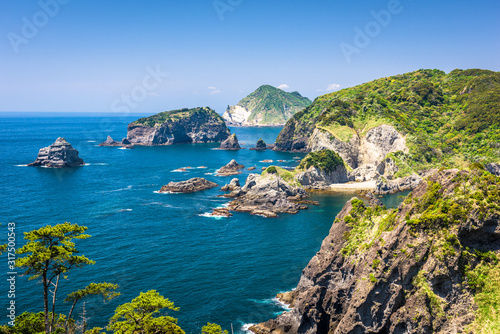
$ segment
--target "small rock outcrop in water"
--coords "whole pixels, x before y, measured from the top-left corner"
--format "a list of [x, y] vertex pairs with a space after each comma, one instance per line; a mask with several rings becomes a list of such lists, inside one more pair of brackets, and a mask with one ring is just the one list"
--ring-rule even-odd
[[108, 147], [122, 146], [122, 144], [121, 143], [114, 140], [113, 139], [112, 137], [108, 135], [106, 141], [103, 142], [98, 145], [101, 146], [110, 146]]
[[[358, 199], [351, 199], [344, 207], [335, 220], [329, 234], [323, 242], [320, 250], [307, 265], [295, 290], [277, 296], [292, 306], [291, 311], [283, 313], [273, 320], [249, 328], [257, 334], [284, 333], [398, 333], [457, 333], [457, 329], [464, 329], [475, 320], [475, 298], [477, 282], [468, 278], [479, 274], [496, 281], [497, 260], [487, 261], [471, 254], [488, 254], [497, 259], [500, 247], [500, 211], [495, 203], [490, 203], [474, 194], [481, 192], [485, 198], [498, 196], [500, 189], [500, 180], [482, 171], [472, 171], [444, 170], [430, 176], [397, 209], [369, 208]], [[484, 299], [482, 308], [497, 311], [496, 300], [491, 296], [492, 300]], [[453, 204], [444, 216], [440, 209]], [[384, 222], [384, 228], [380, 225], [373, 222]]]
[[210, 189], [219, 186], [215, 183], [207, 180], [203, 178], [193, 178], [186, 181], [175, 182], [171, 182], [168, 184], [163, 186], [159, 192], [162, 193], [191, 193], [204, 190]]
[[47, 147], [40, 149], [38, 155], [37, 159], [32, 163], [28, 164], [28, 166], [41, 166], [54, 168], [75, 167], [79, 166], [84, 165], [84, 161], [78, 156], [78, 151], [71, 146], [64, 138], [59, 137], [53, 144]]
[[227, 150], [237, 150], [241, 149], [236, 134], [232, 134], [232, 135], [222, 142], [220, 148], [218, 149]]
[[308, 196], [304, 189], [292, 186], [276, 174], [270, 174], [263, 176], [256, 174], [250, 174], [247, 179], [243, 187], [237, 187], [231, 193], [225, 196], [236, 198], [228, 204], [231, 211], [246, 212], [256, 215], [261, 215], [267, 217], [277, 217], [279, 213], [290, 213], [294, 214], [303, 209], [307, 209], [307, 205], [297, 203]]
[[267, 150], [267, 145], [263, 139], [259, 139], [256, 144], [256, 147], [252, 148], [249, 149], [252, 150], [257, 150], [261, 151], [263, 150]]
[[116, 147], [131, 148], [135, 148], [127, 138], [123, 138], [121, 142], [114, 141], [112, 137], [108, 135], [108, 136], [105, 142], [103, 142], [98, 146], [105, 147]]
[[155, 146], [160, 145], [168, 145], [184, 143], [206, 143], [221, 142], [225, 140], [230, 136], [230, 132], [221, 116], [207, 106], [203, 108], [183, 109], [163, 112], [149, 117], [142, 118], [128, 125], [127, 137], [130, 142], [135, 145]]
[[219, 176], [228, 176], [237, 175], [242, 173], [240, 170], [244, 168], [246, 166], [238, 164], [233, 158], [227, 165], [226, 165], [222, 167], [218, 170], [216, 175]]

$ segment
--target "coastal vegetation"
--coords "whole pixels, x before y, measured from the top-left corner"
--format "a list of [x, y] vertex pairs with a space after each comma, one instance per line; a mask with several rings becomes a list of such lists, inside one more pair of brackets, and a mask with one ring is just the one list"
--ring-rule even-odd
[[186, 108], [175, 110], [162, 112], [151, 116], [141, 118], [131, 123], [131, 125], [143, 125], [151, 127], [160, 126], [166, 122], [176, 122], [182, 119], [187, 118], [198, 115], [208, 114], [219, 119], [221, 117], [212, 109], [208, 107], [199, 107], [191, 109]]
[[[76, 305], [83, 300], [92, 296], [101, 296], [104, 302], [109, 301], [120, 296], [118, 284], [106, 283], [91, 283], [82, 289], [69, 293], [63, 301], [71, 304], [68, 316], [55, 312], [62, 307], [58, 302], [57, 292], [63, 280], [67, 279], [69, 274], [79, 268], [96, 263], [83, 255], [81, 255], [74, 242], [92, 237], [86, 233], [87, 227], [66, 222], [54, 226], [48, 225], [33, 231], [25, 232], [24, 237], [27, 241], [24, 246], [16, 250], [17, 254], [24, 255], [16, 260], [15, 266], [24, 270], [24, 274], [29, 276], [29, 280], [37, 280], [42, 283], [43, 297], [43, 311], [35, 313], [31, 312], [25, 312], [17, 316], [13, 324], [0, 326], [0, 334], [25, 334], [56, 333], [63, 334], [68, 333], [103, 334], [111, 332], [118, 334], [185, 334], [177, 323], [177, 319], [169, 315], [165, 311], [178, 311], [173, 302], [153, 290], [142, 292], [130, 302], [118, 306], [105, 329], [98, 327], [87, 330], [87, 318], [83, 318], [82, 322], [76, 321], [73, 317]], [[200, 329], [206, 334], [228, 334], [218, 324], [208, 323]]]
[[439, 70], [422, 70], [380, 79], [318, 97], [311, 106], [296, 114], [287, 124], [278, 137], [276, 144], [278, 149], [305, 148], [301, 145], [293, 144], [308, 138], [316, 128], [327, 131], [331, 136], [346, 142], [356, 135], [361, 137], [369, 130], [382, 124], [389, 124], [405, 136], [409, 152], [394, 153], [401, 176], [432, 167], [465, 168], [471, 163], [480, 162], [484, 164], [497, 161], [500, 157], [500, 73], [486, 70], [471, 69], [469, 70], [455, 70], [447, 74]]
[[319, 169], [324, 171], [329, 172], [333, 171], [337, 166], [344, 165], [343, 159], [335, 152], [331, 150], [326, 149], [310, 153], [302, 160], [297, 168], [299, 170], [306, 170], [313, 166]]

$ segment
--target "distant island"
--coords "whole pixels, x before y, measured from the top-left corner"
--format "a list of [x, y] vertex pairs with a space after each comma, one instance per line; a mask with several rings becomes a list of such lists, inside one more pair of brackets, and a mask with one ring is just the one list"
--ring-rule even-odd
[[229, 106], [223, 115], [224, 120], [231, 126], [283, 126], [292, 116], [310, 105], [312, 101], [297, 92], [288, 93], [278, 88], [268, 85], [263, 85], [248, 96], [244, 98], [235, 106]]
[[141, 118], [129, 124], [127, 131], [127, 139], [133, 145], [142, 145], [149, 146], [179, 144], [180, 143], [206, 143], [221, 142], [225, 140], [230, 136], [230, 132], [221, 116], [212, 109], [208, 107], [202, 107], [204, 108], [182, 109], [163, 112], [152, 116]]

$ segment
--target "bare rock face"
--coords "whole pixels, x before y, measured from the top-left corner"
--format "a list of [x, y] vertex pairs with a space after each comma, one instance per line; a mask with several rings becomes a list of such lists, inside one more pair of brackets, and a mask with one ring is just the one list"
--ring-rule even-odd
[[40, 149], [37, 159], [32, 163], [28, 164], [28, 166], [43, 166], [45, 167], [56, 168], [75, 167], [84, 165], [84, 161], [78, 156], [78, 151], [71, 146], [63, 137], [59, 137], [53, 144], [47, 147]]
[[328, 189], [330, 184], [339, 183], [344, 183], [349, 181], [348, 174], [346, 169], [344, 165], [339, 165], [330, 172], [325, 171], [318, 168], [314, 166], [312, 166], [306, 171], [298, 173], [295, 177], [298, 182], [306, 188], [313, 189]]
[[219, 186], [215, 183], [207, 180], [203, 178], [193, 178], [187, 181], [175, 182], [171, 182], [168, 184], [163, 186], [159, 192], [162, 193], [191, 193], [204, 190], [210, 189]]
[[135, 145], [155, 146], [160, 145], [168, 145], [184, 143], [206, 143], [221, 142], [225, 140], [230, 136], [230, 132], [221, 116], [211, 109], [206, 107], [205, 108], [183, 109], [165, 112], [138, 120], [129, 124], [128, 127], [127, 137], [130, 142]]
[[490, 163], [485, 166], [485, 169], [492, 174], [498, 176], [500, 176], [500, 164], [494, 163]]
[[256, 215], [261, 215], [267, 217], [277, 217], [279, 213], [290, 213], [294, 214], [303, 209], [307, 209], [307, 205], [297, 203], [308, 196], [304, 189], [292, 186], [276, 174], [269, 174], [264, 177], [258, 174], [250, 174], [247, 179], [244, 186], [236, 189], [227, 196], [235, 198], [229, 205], [229, 209], [233, 211], [246, 212]]
[[222, 142], [220, 148], [218, 149], [227, 150], [237, 150], [241, 149], [236, 134], [232, 134], [232, 135]]
[[216, 175], [219, 176], [228, 176], [237, 175], [242, 173], [240, 170], [244, 168], [246, 166], [238, 164], [233, 158], [227, 165], [226, 165], [222, 167], [218, 170]]
[[233, 191], [241, 187], [240, 184], [239, 179], [235, 178], [233, 178], [229, 184], [227, 184], [220, 189], [223, 191]]
[[106, 141], [103, 142], [98, 145], [101, 146], [107, 146], [109, 147], [122, 146], [122, 143], [115, 141], [112, 137], [108, 135]]
[[[424, 200], [431, 195], [444, 201], [453, 200], [462, 182], [468, 182], [475, 191], [482, 186], [469, 171], [445, 170], [430, 176], [427, 182], [421, 182], [410, 197], [394, 211], [369, 211], [360, 200], [353, 199], [346, 204], [335, 220], [329, 234], [323, 242], [319, 251], [304, 269], [298, 286], [291, 292], [279, 295], [293, 310], [281, 314], [275, 319], [254, 326], [249, 329], [258, 334], [302, 333], [306, 334], [325, 333], [373, 333], [386, 334], [423, 333], [458, 333], [474, 320], [475, 304], [472, 291], [468, 286], [463, 270], [465, 265], [476, 266], [481, 260], [464, 254], [492, 251], [498, 253], [500, 246], [500, 213], [496, 205], [491, 205], [487, 211], [474, 207], [476, 199], [466, 194], [471, 189], [464, 189], [459, 195], [462, 199], [456, 208], [456, 212], [446, 225], [440, 217], [430, 225], [418, 219], [422, 212], [434, 204]], [[392, 224], [390, 228], [379, 234], [371, 234], [379, 229], [369, 221], [373, 219]], [[490, 185], [493, 194], [499, 190], [499, 183], [494, 179]], [[361, 229], [357, 228], [358, 224], [367, 224]], [[443, 244], [450, 248], [449, 252], [443, 248]]]
[[99, 146], [104, 147], [121, 147], [125, 148], [130, 149], [134, 148], [134, 146], [127, 138], [123, 138], [121, 142], [114, 141], [112, 137], [108, 135], [107, 139], [106, 141], [99, 144]]
[[381, 195], [392, 194], [403, 191], [413, 190], [422, 182], [422, 177], [418, 175], [412, 175], [410, 176], [396, 179], [392, 180], [385, 180], [381, 178], [378, 179], [373, 193], [377, 195]]
[[360, 137], [355, 133], [348, 142], [343, 142], [326, 131], [319, 129], [315, 129], [308, 143], [307, 148], [310, 151], [318, 151], [322, 149], [329, 149], [334, 151], [339, 154], [350, 167], [354, 169], [367, 164], [378, 166], [385, 158], [390, 153], [399, 151], [408, 152], [405, 138], [389, 125], [384, 124], [367, 131], [366, 136]]

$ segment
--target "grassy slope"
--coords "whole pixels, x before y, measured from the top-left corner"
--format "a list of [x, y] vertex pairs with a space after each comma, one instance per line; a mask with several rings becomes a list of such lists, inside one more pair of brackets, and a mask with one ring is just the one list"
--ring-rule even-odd
[[[487, 162], [498, 161], [500, 156], [500, 73], [483, 70], [455, 70], [447, 74], [438, 70], [421, 70], [414, 72], [380, 79], [361, 85], [318, 97], [311, 106], [294, 116], [294, 120], [301, 125], [309, 124], [327, 131], [343, 141], [347, 141], [356, 133], [363, 135], [370, 129], [384, 123], [392, 125], [399, 131], [407, 135], [407, 144], [410, 149], [409, 154], [398, 153], [395, 156], [400, 168], [408, 173], [413, 170], [428, 168], [432, 166], [455, 167], [464, 167], [473, 162]], [[278, 138], [278, 142], [286, 137], [284, 132]], [[282, 132], [293, 131], [286, 127]], [[297, 139], [301, 134], [293, 135]]]
[[[264, 85], [240, 101], [238, 105], [243, 107], [252, 112], [248, 120], [252, 121], [260, 114], [264, 115], [261, 124], [282, 123], [286, 122], [294, 113], [302, 110], [307, 107], [312, 103], [307, 97], [303, 97], [297, 92], [289, 93], [269, 85]], [[283, 111], [285, 106], [290, 110], [287, 112]]]

